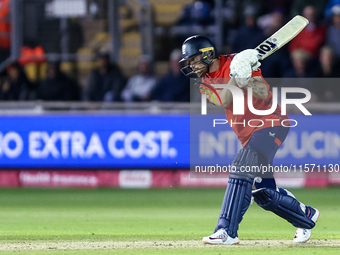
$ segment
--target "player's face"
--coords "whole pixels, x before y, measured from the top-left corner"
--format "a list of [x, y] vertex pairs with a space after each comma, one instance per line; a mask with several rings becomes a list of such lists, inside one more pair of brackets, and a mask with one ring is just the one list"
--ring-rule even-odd
[[205, 67], [207, 66], [200, 62], [200, 61], [202, 57], [201, 55], [197, 55], [193, 57], [188, 59], [191, 69], [195, 72], [198, 77], [201, 77], [206, 74], [207, 68]]
[[332, 20], [333, 18], [333, 24], [338, 28], [340, 28], [340, 15], [338, 14], [335, 15], [334, 14]]

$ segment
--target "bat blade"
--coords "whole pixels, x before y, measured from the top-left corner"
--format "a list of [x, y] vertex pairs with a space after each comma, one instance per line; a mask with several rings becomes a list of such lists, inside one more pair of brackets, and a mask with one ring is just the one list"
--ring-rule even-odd
[[257, 45], [256, 49], [259, 53], [259, 59], [262, 60], [269, 56], [292, 40], [295, 37], [308, 25], [309, 21], [305, 18], [299, 15], [297, 15], [275, 33], [263, 42], [258, 46]]
[[[299, 15], [297, 15], [293, 18], [280, 29], [255, 48], [259, 53], [259, 60], [263, 60], [281, 48], [289, 42], [301, 32], [309, 23], [307, 19]], [[237, 74], [234, 72], [230, 74], [230, 77], [235, 77]]]

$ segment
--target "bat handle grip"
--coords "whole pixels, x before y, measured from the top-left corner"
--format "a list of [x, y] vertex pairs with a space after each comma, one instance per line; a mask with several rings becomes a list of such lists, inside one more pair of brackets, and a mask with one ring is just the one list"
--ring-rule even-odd
[[232, 72], [231, 74], [230, 72], [230, 77], [232, 77], [232, 78], [236, 76], [238, 74], [236, 72]]

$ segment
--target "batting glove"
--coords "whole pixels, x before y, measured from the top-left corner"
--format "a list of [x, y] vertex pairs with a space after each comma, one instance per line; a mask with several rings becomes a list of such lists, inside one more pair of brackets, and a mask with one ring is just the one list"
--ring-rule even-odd
[[241, 88], [247, 85], [252, 75], [252, 68], [249, 62], [235, 59], [233, 59], [230, 65], [230, 72], [237, 75], [233, 76], [235, 77], [237, 85]]
[[252, 69], [252, 71], [256, 71], [261, 65], [261, 64], [259, 61], [259, 54], [257, 50], [253, 49], [248, 49], [241, 52], [236, 55], [235, 54], [234, 60], [235, 58], [238, 60], [242, 60], [249, 63], [251, 65]]
[[252, 71], [254, 71], [258, 69], [261, 65], [259, 61], [258, 56], [259, 55], [257, 50], [248, 49], [248, 50], [241, 51], [240, 53], [236, 54], [230, 64], [230, 73], [235, 77], [237, 85], [241, 88], [242, 88], [247, 85], [252, 75]]

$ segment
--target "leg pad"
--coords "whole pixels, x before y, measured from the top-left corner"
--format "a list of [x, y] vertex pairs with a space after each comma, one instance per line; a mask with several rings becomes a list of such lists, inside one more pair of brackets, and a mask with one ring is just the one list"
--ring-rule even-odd
[[237, 237], [237, 233], [239, 225], [242, 220], [244, 214], [247, 210], [250, 204], [253, 180], [254, 177], [252, 173], [246, 173], [242, 171], [242, 166], [246, 167], [249, 166], [258, 166], [258, 154], [254, 149], [250, 148], [242, 148], [238, 153], [232, 163], [236, 170], [235, 172], [230, 174], [228, 184], [223, 201], [219, 218], [215, 231], [215, 232], [219, 229], [224, 228], [227, 232], [229, 236], [233, 238]]
[[258, 205], [266, 210], [271, 211], [290, 222], [292, 225], [298, 228], [312, 229], [316, 225], [313, 221], [307, 217], [305, 212], [306, 210], [306, 206], [298, 201], [294, 198], [290, 196], [281, 194], [281, 193], [276, 191], [272, 189], [264, 188], [263, 188], [252, 191], [253, 196], [255, 201]]
[[244, 214], [247, 210], [250, 204], [251, 198], [252, 183], [252, 179], [236, 179], [230, 178], [228, 184], [224, 198], [219, 219], [215, 231], [221, 228], [225, 228], [229, 236], [233, 238], [237, 237], [237, 232], [239, 224], [242, 220]]

